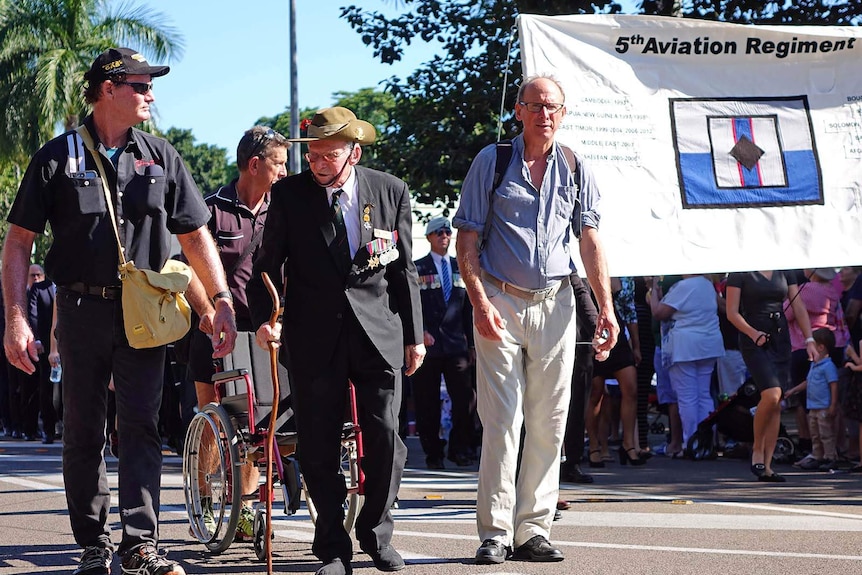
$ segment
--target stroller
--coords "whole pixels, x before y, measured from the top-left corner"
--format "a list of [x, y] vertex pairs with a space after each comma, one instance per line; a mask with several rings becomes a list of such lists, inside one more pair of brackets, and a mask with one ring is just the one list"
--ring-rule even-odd
[[[717, 457], [715, 441], [715, 430], [738, 442], [753, 442], [754, 438], [752, 408], [756, 406], [760, 399], [760, 393], [753, 381], [749, 379], [733, 395], [719, 403], [718, 407], [699, 423], [696, 432], [688, 439], [687, 452], [692, 459], [697, 460], [713, 459]], [[774, 463], [792, 463], [797, 447], [788, 434], [785, 426], [781, 424], [773, 458]]]

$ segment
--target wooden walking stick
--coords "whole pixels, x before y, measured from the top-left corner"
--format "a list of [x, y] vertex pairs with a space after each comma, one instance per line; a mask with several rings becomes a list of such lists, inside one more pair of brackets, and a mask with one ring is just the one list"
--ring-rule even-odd
[[[266, 502], [266, 530], [264, 543], [266, 547], [267, 575], [273, 575], [272, 554], [271, 544], [272, 538], [272, 467], [274, 454], [278, 453], [275, 443], [275, 437], [280, 397], [280, 390], [278, 374], [278, 343], [271, 340], [268, 344], [270, 357], [270, 363], [273, 391], [273, 402], [267, 434], [266, 443], [266, 489], [267, 493]], [[273, 301], [273, 309], [269, 322], [270, 326], [274, 329], [277, 323], [282, 320], [284, 308], [283, 301], [267, 273], [263, 271], [262, 279]]]

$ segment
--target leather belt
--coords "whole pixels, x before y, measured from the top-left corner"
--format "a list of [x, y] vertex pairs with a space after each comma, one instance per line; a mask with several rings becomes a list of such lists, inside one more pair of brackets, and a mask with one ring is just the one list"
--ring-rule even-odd
[[59, 287], [79, 294], [102, 298], [108, 300], [115, 300], [120, 298], [122, 294], [122, 286], [90, 286], [81, 282], [75, 282], [73, 283], [64, 285]]
[[555, 295], [561, 288], [566, 287], [570, 285], [570, 278], [567, 276], [553, 286], [539, 290], [523, 290], [499, 279], [483, 270], [481, 273], [482, 278], [498, 288], [504, 293], [507, 293], [521, 299], [531, 302], [540, 302]]

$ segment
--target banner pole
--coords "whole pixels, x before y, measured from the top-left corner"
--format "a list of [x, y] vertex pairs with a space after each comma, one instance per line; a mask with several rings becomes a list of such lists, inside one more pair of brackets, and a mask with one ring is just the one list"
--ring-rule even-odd
[[505, 109], [505, 100], [511, 56], [512, 44], [517, 30], [517, 26], [515, 23], [511, 29], [507, 49], [506, 66], [505, 64], [500, 109], [497, 124], [497, 142], [499, 142], [501, 138], [502, 126], [502, 120]]

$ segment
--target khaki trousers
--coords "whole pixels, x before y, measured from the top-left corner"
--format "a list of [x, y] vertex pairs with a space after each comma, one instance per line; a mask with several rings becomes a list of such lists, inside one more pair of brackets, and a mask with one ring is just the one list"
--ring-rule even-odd
[[[503, 341], [490, 341], [474, 332], [477, 357], [477, 408], [483, 427], [483, 434], [477, 497], [477, 526], [480, 540], [494, 539], [506, 545], [519, 546], [537, 534], [548, 538], [558, 498], [560, 457], [570, 397], [576, 338], [574, 297], [572, 288], [566, 286], [552, 297], [536, 303], [526, 301], [506, 293], [484, 280], [485, 292], [506, 323]], [[520, 447], [523, 447], [519, 469], [518, 460]], [[525, 432], [521, 446], [522, 426]]]

